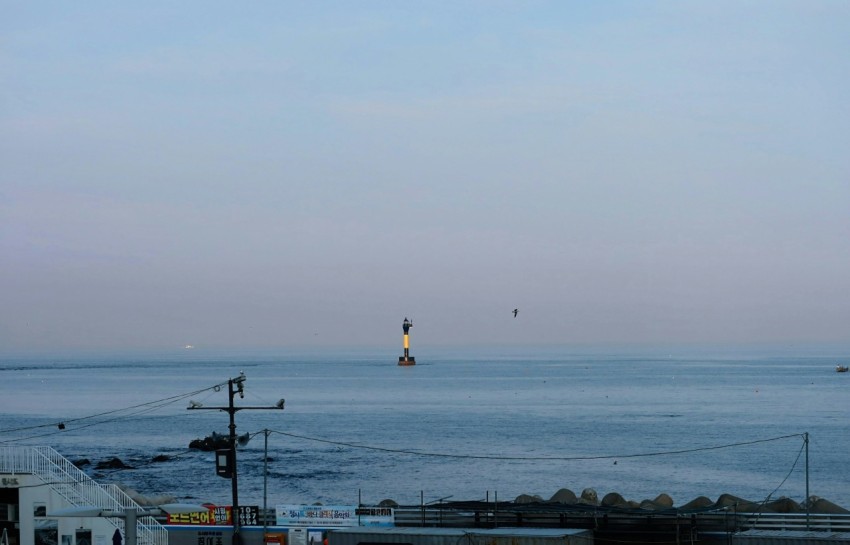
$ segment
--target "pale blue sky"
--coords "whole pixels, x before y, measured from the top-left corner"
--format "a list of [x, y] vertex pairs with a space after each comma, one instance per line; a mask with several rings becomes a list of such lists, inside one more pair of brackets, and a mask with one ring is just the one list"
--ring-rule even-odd
[[3, 2], [0, 42], [0, 344], [6, 350], [92, 349], [322, 345], [401, 346], [401, 320], [413, 318], [413, 347], [450, 344], [525, 343], [848, 341], [850, 326], [850, 108], [850, 3], [845, 1], [451, 2], [33, 2]]

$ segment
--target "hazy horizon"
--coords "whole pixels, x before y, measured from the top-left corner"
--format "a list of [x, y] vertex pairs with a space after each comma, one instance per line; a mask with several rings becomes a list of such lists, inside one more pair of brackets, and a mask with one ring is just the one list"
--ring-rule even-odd
[[0, 352], [155, 349], [167, 347], [400, 346], [402, 319], [413, 319], [412, 350], [425, 346], [740, 343], [849, 343], [850, 335], [850, 154], [847, 150], [850, 4], [843, 2], [509, 2], [263, 2], [241, 6], [195, 2], [126, 4], [97, 2], [8, 5], [1, 23], [0, 76]]

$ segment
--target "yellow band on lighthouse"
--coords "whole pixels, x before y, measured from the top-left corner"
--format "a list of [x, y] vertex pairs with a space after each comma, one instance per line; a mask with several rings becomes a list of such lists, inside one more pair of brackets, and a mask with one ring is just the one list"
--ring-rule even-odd
[[409, 349], [409, 337], [406, 333], [404, 336], [403, 334], [403, 348], [405, 349]]

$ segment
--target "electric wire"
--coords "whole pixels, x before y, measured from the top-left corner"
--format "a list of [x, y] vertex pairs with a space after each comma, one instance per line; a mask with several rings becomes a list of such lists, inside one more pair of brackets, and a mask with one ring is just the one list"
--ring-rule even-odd
[[[718, 445], [675, 450], [611, 455], [577, 456], [507, 456], [455, 454], [388, 448], [307, 436], [279, 430], [265, 429], [260, 431], [247, 434], [249, 439], [260, 434], [276, 434], [293, 438], [356, 449], [427, 457], [486, 460], [517, 461], [580, 461], [663, 456], [701, 452], [745, 446], [805, 436], [805, 434], [792, 434], [769, 438]], [[149, 413], [176, 402], [211, 390], [216, 392], [229, 383], [223, 382], [198, 390], [132, 406], [53, 423], [7, 429], [0, 429], [0, 434], [12, 433], [81, 422], [110, 415], [117, 416], [80, 425], [74, 427], [74, 431]], [[788, 473], [782, 481], [761, 503], [765, 505], [790, 477], [798, 463], [803, 451], [804, 445], [800, 450]], [[0, 444], [42, 437], [64, 432], [64, 428], [55, 431], [7, 440], [0, 440]], [[105, 472], [105, 476], [124, 471], [142, 468], [157, 462], [152, 460], [142, 466], [118, 468]], [[190, 449], [175, 456], [175, 458], [187, 455], [196, 449]]]
[[[156, 405], [152, 405], [141, 410], [108, 419], [100, 420], [76, 426], [72, 430], [62, 429], [53, 430], [44, 433], [0, 441], [0, 444], [18, 441], [22, 441], [64, 433], [75, 432], [84, 429], [103, 424], [119, 421], [155, 411], [174, 402], [174, 400]], [[84, 419], [76, 419], [79, 421]]]
[[[148, 413], [182, 400], [210, 390], [218, 391], [226, 382], [193, 391], [161, 399], [81, 417], [43, 424], [6, 429], [0, 429], [0, 434], [6, 434], [45, 428], [60, 428], [48, 432], [22, 437], [18, 437], [11, 439], [0, 440], [0, 444], [22, 441], [54, 435], [60, 433], [67, 433], [66, 427], [70, 424], [78, 423], [111, 415], [119, 415], [112, 418], [104, 419], [75, 426], [75, 431]], [[138, 409], [134, 412], [126, 412]]]
[[806, 444], [804, 440], [790, 469], [781, 482], [766, 496], [764, 500], [761, 501], [756, 512], [757, 515], [755, 521], [757, 522], [761, 516], [764, 508], [774, 494], [776, 494], [790, 477], [796, 468], [805, 449]]
[[795, 437], [804, 437], [801, 433], [775, 437], [728, 444], [677, 450], [641, 453], [612, 455], [578, 456], [505, 456], [483, 455], [453, 454], [417, 451], [406, 449], [395, 449], [365, 445], [354, 443], [330, 440], [300, 435], [278, 430], [268, 430], [272, 433], [299, 439], [352, 448], [400, 454], [406, 454], [427, 457], [434, 457], [464, 459], [475, 459], [513, 461], [577, 461], [650, 457], [682, 454], [730, 448], [782, 440]]

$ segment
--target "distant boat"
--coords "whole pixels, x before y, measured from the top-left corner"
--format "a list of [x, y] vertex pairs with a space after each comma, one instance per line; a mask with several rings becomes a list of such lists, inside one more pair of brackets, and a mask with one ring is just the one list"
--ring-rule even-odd
[[188, 344], [184, 346], [184, 349], [194, 349], [194, 345]]
[[842, 373], [843, 372], [848, 372], [848, 366], [842, 365], [837, 365], [836, 368], [836, 372]]

